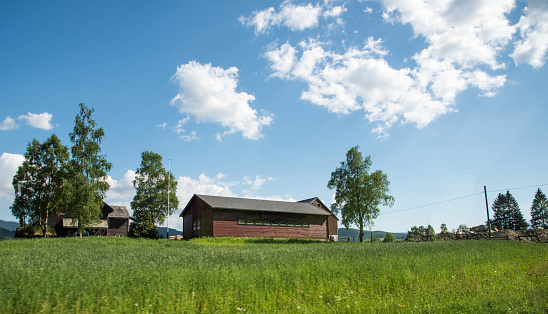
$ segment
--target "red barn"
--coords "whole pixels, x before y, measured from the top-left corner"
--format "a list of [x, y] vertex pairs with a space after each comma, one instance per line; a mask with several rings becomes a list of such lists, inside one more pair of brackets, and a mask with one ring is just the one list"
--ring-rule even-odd
[[183, 220], [183, 238], [209, 236], [254, 237], [292, 238], [309, 238], [331, 240], [337, 241], [337, 218], [317, 197], [298, 202], [288, 202], [202, 195], [195, 194], [186, 206], [180, 216]]

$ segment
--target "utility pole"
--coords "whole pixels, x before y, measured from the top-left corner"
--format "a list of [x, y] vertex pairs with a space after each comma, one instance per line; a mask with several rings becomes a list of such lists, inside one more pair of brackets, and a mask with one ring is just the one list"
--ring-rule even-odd
[[491, 227], [489, 213], [489, 208], [488, 201], [487, 197], [486, 186], [484, 186], [484, 191], [486, 207], [487, 215], [487, 219], [489, 234], [489, 240], [491, 240]]
[[168, 159], [168, 191], [167, 208], [167, 225], [166, 232], [167, 238], [169, 241], [169, 205], [170, 187], [170, 159]]

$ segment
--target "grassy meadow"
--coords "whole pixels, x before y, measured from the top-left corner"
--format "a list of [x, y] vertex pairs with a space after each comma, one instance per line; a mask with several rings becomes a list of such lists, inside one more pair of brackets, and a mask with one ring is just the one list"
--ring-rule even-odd
[[266, 312], [405, 313], [479, 312], [484, 313], [548, 313], [548, 248], [547, 244], [500, 241], [467, 241], [412, 243], [322, 243], [307, 241], [278, 241], [255, 239], [199, 239], [191, 241], [178, 241], [88, 237], [82, 238], [15, 240], [0, 242], [0, 313], [30, 313], [51, 312], [68, 313], [115, 312], [148, 313], [241, 312], [262, 313]]

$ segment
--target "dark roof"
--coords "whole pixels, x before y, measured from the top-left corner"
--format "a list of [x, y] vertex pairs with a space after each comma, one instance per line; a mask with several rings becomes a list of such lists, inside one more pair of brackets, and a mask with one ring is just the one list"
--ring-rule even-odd
[[326, 211], [331, 215], [338, 221], [339, 220], [333, 212], [317, 197], [314, 197], [312, 198], [307, 199], [303, 200], [297, 202], [302, 203], [306, 203], [310, 204], [314, 206], [314, 202], [316, 202], [320, 204], [320, 208], [321, 208]]
[[220, 209], [245, 210], [250, 211], [265, 211], [270, 212], [291, 213], [313, 215], [321, 215], [326, 216], [331, 214], [322, 209], [307, 203], [277, 201], [256, 199], [240, 198], [215, 196], [203, 195], [196, 195], [192, 198], [198, 197], [208, 204], [213, 208]]
[[108, 218], [128, 218], [130, 217], [127, 209], [126, 206], [114, 206], [106, 204], [105, 205], [105, 206], [107, 210], [107, 214]]

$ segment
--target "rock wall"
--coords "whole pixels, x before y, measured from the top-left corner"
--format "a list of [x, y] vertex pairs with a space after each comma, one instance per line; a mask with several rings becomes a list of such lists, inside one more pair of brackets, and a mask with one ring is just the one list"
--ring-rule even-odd
[[[530, 242], [539, 242], [548, 243], [548, 229], [529, 229], [527, 230], [520, 230], [516, 231], [512, 230], [503, 230], [491, 231], [491, 239], [496, 240], [506, 240]], [[466, 231], [459, 230], [457, 233], [443, 232], [433, 235], [408, 235], [405, 241], [414, 242], [446, 240], [474, 240], [489, 239], [489, 232], [487, 231], [480, 232]]]

